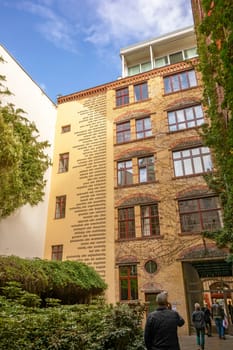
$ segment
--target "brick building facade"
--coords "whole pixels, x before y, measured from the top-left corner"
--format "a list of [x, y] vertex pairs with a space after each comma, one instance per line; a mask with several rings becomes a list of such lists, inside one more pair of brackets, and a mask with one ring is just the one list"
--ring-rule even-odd
[[[190, 27], [122, 50], [122, 79], [59, 98], [52, 178], [44, 258], [79, 260], [93, 266], [108, 283], [106, 297], [109, 302], [148, 302], [148, 309], [153, 308], [156, 294], [164, 290], [168, 291], [170, 302], [187, 320], [183, 332], [187, 333], [191, 328], [190, 317], [194, 302], [206, 300], [211, 305], [213, 293], [218, 293], [223, 285], [227, 287], [220, 297], [225, 300], [232, 297], [232, 269], [225, 261], [226, 252], [216, 249], [214, 242], [203, 238], [201, 234], [202, 230], [212, 230], [222, 226], [220, 203], [216, 195], [209, 190], [202, 175], [214, 168], [211, 152], [202, 142], [199, 129], [205, 121], [205, 115], [201, 104], [202, 96], [202, 83], [200, 74], [196, 68], [198, 63], [194, 29]], [[221, 277], [216, 266], [223, 266]]]

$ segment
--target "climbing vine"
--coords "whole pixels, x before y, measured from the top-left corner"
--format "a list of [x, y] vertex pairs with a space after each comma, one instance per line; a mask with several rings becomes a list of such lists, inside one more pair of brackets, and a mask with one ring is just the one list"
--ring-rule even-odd
[[223, 229], [213, 232], [205, 232], [206, 236], [214, 239], [220, 247], [229, 247], [232, 254], [233, 250], [233, 121], [232, 117], [233, 105], [233, 4], [232, 0], [202, 0], [203, 18], [201, 21], [196, 21], [196, 29], [198, 45], [198, 51], [200, 60], [199, 69], [202, 75], [204, 91], [203, 94], [203, 103], [208, 121], [203, 127], [202, 132], [203, 139], [206, 145], [212, 149], [214, 164], [214, 171], [206, 176], [205, 178], [210, 188], [218, 194], [220, 199], [223, 210]]

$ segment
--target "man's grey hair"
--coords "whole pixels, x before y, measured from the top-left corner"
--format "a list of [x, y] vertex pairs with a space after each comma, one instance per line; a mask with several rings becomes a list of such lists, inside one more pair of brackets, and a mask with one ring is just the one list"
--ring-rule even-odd
[[161, 292], [163, 293], [159, 293], [156, 298], [156, 301], [158, 305], [162, 306], [167, 305], [168, 301], [167, 300], [168, 295], [167, 297], [167, 293]]

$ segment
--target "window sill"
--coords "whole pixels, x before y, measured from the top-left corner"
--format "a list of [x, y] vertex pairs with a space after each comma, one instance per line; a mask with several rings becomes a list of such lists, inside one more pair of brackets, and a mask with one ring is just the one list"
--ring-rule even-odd
[[114, 188], [115, 190], [128, 188], [142, 186], [142, 185], [145, 186], [153, 184], [156, 184], [160, 182], [157, 180], [154, 181], [150, 182], [146, 182], [133, 184], [121, 186], [115, 186]]
[[176, 180], [189, 178], [198, 177], [198, 176], [201, 177], [199, 176], [203, 177], [205, 175], [213, 173], [211, 172], [203, 172], [205, 173], [193, 174], [187, 175], [175, 177], [172, 177], [172, 180]]
[[178, 236], [183, 236], [181, 237], [186, 236], [194, 236], [192, 235], [197, 236], [199, 235], [199, 236], [203, 233], [201, 232], [182, 232], [178, 233]]
[[119, 109], [121, 108], [130, 106], [134, 104], [137, 104], [150, 101], [152, 100], [151, 98], [148, 98], [140, 100], [136, 101], [130, 102], [129, 103], [118, 106], [113, 107], [114, 110]]
[[132, 300], [120, 300], [120, 303], [129, 304], [136, 304], [136, 305], [141, 302], [140, 301], [139, 299], [134, 299]]
[[202, 124], [201, 125], [188, 128], [181, 129], [179, 130], [169, 131], [165, 134], [169, 135], [179, 133], [181, 133], [185, 131], [192, 130], [197, 130], [197, 129], [199, 130], [202, 126], [204, 123]]
[[124, 142], [118, 143], [114, 143], [114, 146], [120, 146], [125, 144], [134, 143], [138, 141], [141, 142], [139, 141], [149, 140], [147, 139], [152, 139], [156, 136], [152, 135], [147, 137], [141, 138], [136, 139], [138, 138], [136, 138], [132, 140]]
[[174, 91], [166, 93], [165, 91], [163, 95], [162, 95], [163, 97], [170, 96], [174, 94], [185, 92], [191, 90], [196, 89], [200, 87], [198, 84], [197, 86], [189, 87], [185, 89]]
[[140, 237], [128, 238], [124, 238], [126, 239], [121, 238], [121, 239], [119, 238], [115, 240], [116, 243], [120, 243], [132, 241], [136, 241], [149, 240], [162, 239], [165, 237], [162, 235], [157, 235], [153, 236], [144, 236]]

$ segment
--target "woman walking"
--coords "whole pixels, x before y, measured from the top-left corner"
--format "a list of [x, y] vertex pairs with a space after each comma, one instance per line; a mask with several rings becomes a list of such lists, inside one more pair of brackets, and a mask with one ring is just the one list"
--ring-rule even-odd
[[194, 307], [196, 308], [192, 314], [192, 321], [196, 331], [196, 340], [198, 347], [198, 349], [204, 350], [205, 342], [205, 318], [204, 313], [205, 312], [201, 311], [200, 304], [199, 303], [195, 303]]

